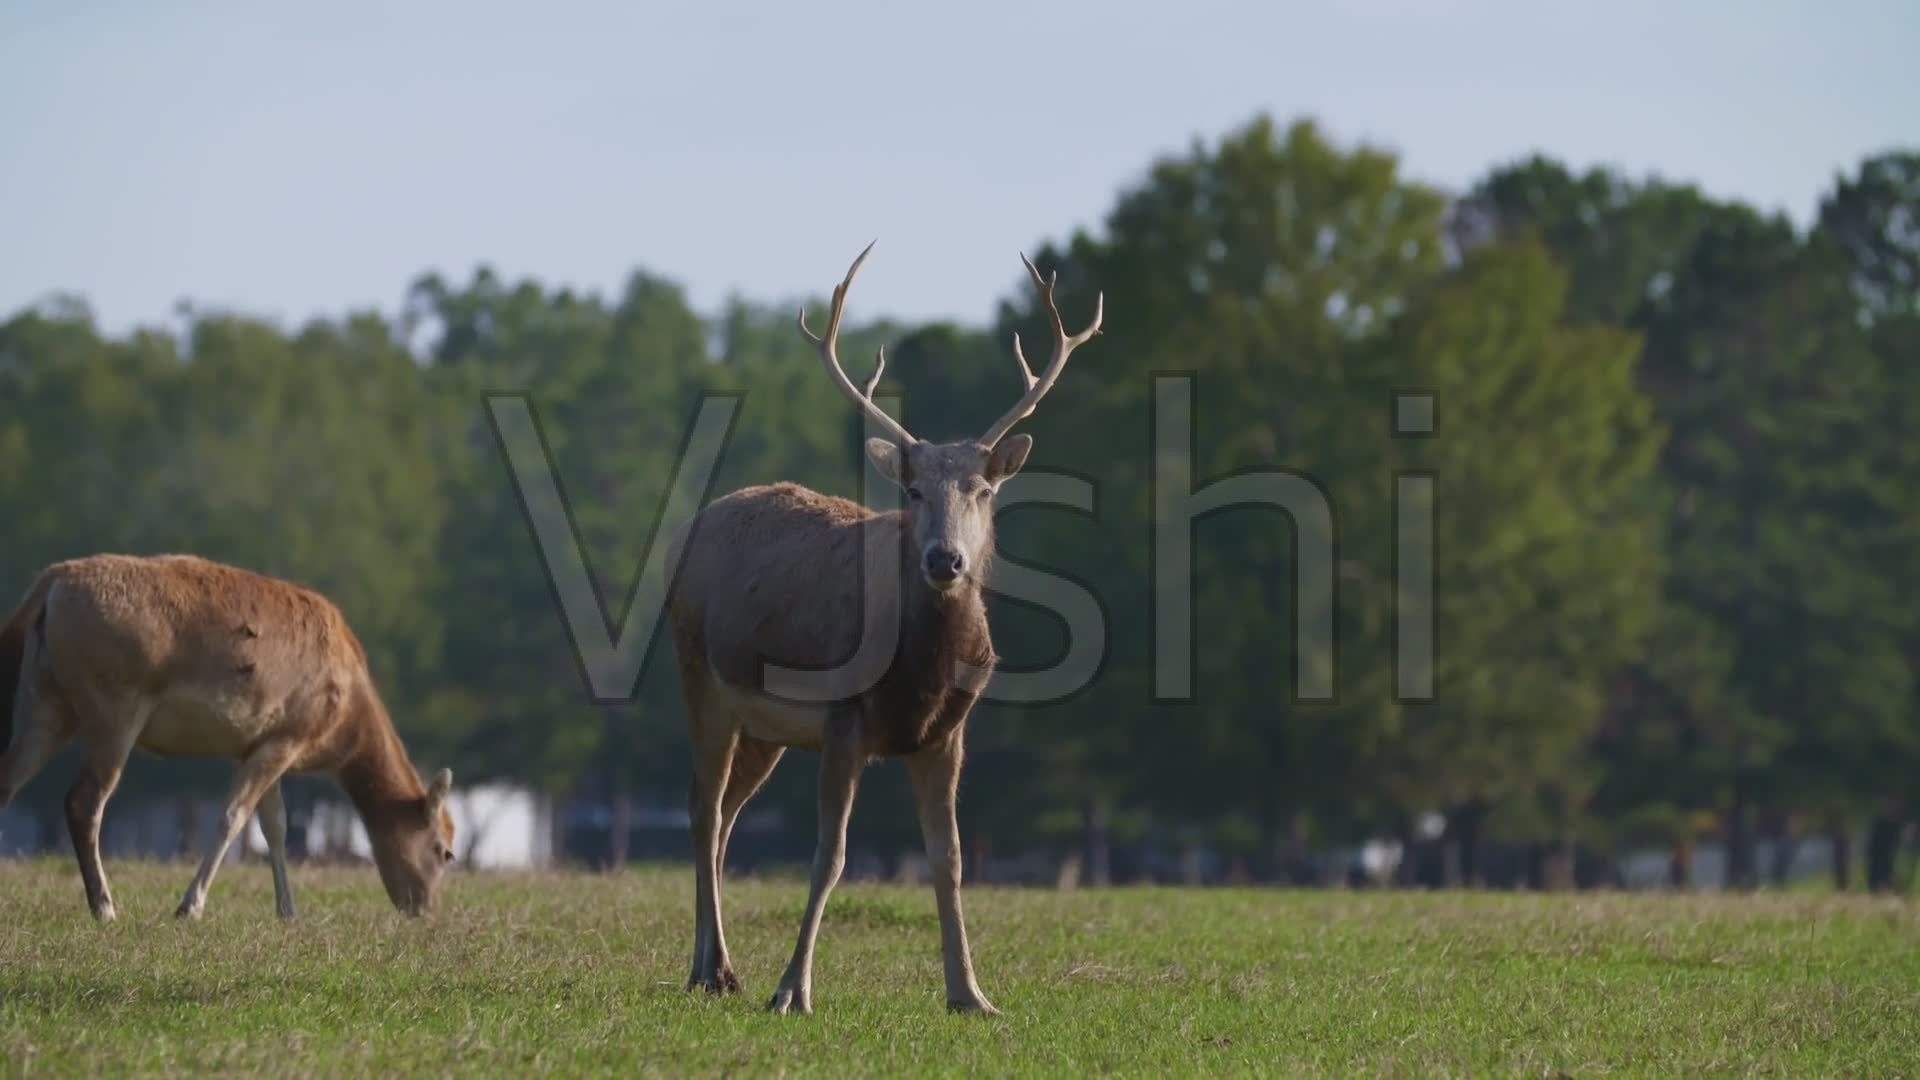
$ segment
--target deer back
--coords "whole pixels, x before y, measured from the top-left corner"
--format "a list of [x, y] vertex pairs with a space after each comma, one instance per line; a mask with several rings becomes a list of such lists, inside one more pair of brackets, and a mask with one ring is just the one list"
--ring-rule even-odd
[[[868, 575], [899, 572], [899, 522], [896, 516], [877, 514], [857, 504], [787, 483], [744, 489], [715, 501], [696, 516], [675, 543], [683, 550], [670, 604], [678, 638], [698, 644], [713, 673], [732, 686], [758, 690], [767, 663], [798, 669], [823, 669], [845, 662], [859, 646]], [[871, 589], [882, 607], [871, 613], [875, 618], [898, 620], [898, 589]]]

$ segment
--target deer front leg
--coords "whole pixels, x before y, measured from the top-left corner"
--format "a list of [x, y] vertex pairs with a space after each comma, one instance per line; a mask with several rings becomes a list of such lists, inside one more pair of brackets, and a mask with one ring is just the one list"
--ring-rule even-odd
[[270, 742], [257, 748], [240, 764], [222, 821], [220, 832], [185, 894], [175, 914], [181, 919], [196, 919], [202, 914], [211, 882], [231, 846], [243, 830], [267, 791], [274, 788], [293, 761], [293, 750], [286, 745]]
[[922, 750], [908, 759], [939, 915], [948, 1008], [953, 1011], [990, 1015], [998, 1013], [980, 990], [975, 979], [961, 906], [962, 859], [956, 812], [957, 787], [963, 756], [962, 731], [956, 730], [943, 742]]
[[811, 974], [815, 945], [825, 905], [845, 866], [846, 831], [865, 756], [852, 725], [830, 721], [830, 732], [823, 748], [819, 789], [819, 813], [817, 846], [811, 874], [810, 890], [795, 951], [768, 1008], [776, 1014], [811, 1014]]
[[296, 917], [286, 858], [286, 842], [288, 821], [280, 784], [276, 782], [267, 791], [260, 801], [257, 814], [266, 843], [274, 882], [276, 910], [281, 919], [290, 920]]

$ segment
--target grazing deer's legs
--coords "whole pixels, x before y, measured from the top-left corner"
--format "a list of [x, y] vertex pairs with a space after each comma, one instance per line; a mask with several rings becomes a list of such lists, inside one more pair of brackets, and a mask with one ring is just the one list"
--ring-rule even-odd
[[721, 923], [719, 854], [722, 836], [722, 808], [737, 744], [736, 732], [729, 730], [723, 735], [709, 734], [704, 738], [696, 737], [695, 764], [690, 811], [696, 878], [696, 928], [693, 962], [687, 989], [702, 988], [711, 993], [738, 992], [739, 986], [726, 957]]
[[203, 912], [208, 890], [220, 864], [268, 790], [274, 787], [293, 761], [295, 749], [283, 743], [269, 742], [256, 748], [240, 763], [221, 825], [221, 831], [186, 892], [175, 914], [181, 918], [197, 918]]
[[273, 877], [277, 915], [283, 919], [292, 919], [296, 916], [286, 859], [287, 815], [279, 782], [275, 782], [261, 798], [257, 814], [266, 843]]
[[846, 830], [865, 757], [856, 731], [830, 721], [830, 731], [823, 747], [819, 788], [819, 813], [817, 846], [811, 874], [810, 891], [795, 951], [769, 1007], [772, 1012], [811, 1014], [811, 972], [815, 945], [825, 904], [844, 867]]
[[960, 898], [962, 859], [956, 814], [956, 794], [963, 754], [961, 733], [957, 730], [942, 744], [931, 746], [908, 758], [908, 766], [915, 793], [936, 899], [941, 928], [943, 959], [948, 1005], [951, 1010], [987, 1014], [998, 1013], [979, 989], [973, 971]]
[[723, 874], [731, 835], [740, 812], [763, 785], [783, 755], [785, 747], [744, 736], [733, 758], [732, 769], [722, 806], [722, 819], [718, 863]]
[[99, 853], [99, 830], [108, 793], [91, 769], [84, 769], [70, 788], [65, 801], [65, 810], [72, 843], [81, 873], [89, 907], [95, 918], [103, 922], [115, 920], [116, 912], [105, 877]]
[[116, 914], [99, 852], [99, 837], [106, 805], [118, 783], [146, 715], [139, 715], [133, 727], [106, 736], [89, 747], [86, 762], [68, 794], [65, 807], [70, 833], [91, 911], [99, 921], [112, 921]]
[[74, 736], [71, 725], [65, 724], [58, 705], [42, 699], [34, 702], [24, 716], [16, 711], [17, 726], [12, 744], [0, 757], [0, 808], [4, 808]]

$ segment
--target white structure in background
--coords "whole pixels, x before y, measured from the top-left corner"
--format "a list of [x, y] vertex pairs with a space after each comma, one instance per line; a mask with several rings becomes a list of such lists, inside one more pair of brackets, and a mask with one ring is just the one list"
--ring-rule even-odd
[[[535, 868], [552, 863], [553, 801], [526, 789], [504, 784], [492, 784], [456, 790], [447, 803], [455, 822], [457, 864], [476, 869]], [[307, 820], [307, 850], [313, 854], [346, 851], [360, 857], [371, 857], [367, 833], [350, 803], [330, 801], [315, 804]], [[264, 853], [266, 845], [255, 820], [248, 833], [249, 851]]]
[[1392, 881], [1404, 856], [1404, 846], [1400, 840], [1389, 838], [1372, 838], [1359, 849], [1358, 862], [1365, 875], [1375, 882], [1383, 884]]

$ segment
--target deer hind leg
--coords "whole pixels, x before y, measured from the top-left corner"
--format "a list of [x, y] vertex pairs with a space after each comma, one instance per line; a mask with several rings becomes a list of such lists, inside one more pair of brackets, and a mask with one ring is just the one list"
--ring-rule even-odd
[[275, 782], [262, 796], [258, 808], [257, 815], [267, 846], [273, 879], [277, 915], [284, 920], [292, 920], [296, 914], [287, 866], [286, 847], [288, 820], [280, 782]]
[[13, 713], [18, 723], [12, 743], [0, 757], [0, 808], [5, 808], [44, 767], [49, 760], [73, 739], [74, 729], [56, 702], [40, 697], [28, 702], [28, 707]]
[[721, 925], [720, 864], [724, 799], [739, 738], [732, 726], [718, 732], [695, 723], [694, 730], [694, 771], [690, 802], [691, 834], [696, 881], [696, 923], [693, 961], [687, 989], [701, 988], [711, 993], [736, 993], [740, 988], [726, 955]]
[[992, 1015], [998, 1012], [979, 989], [973, 970], [960, 899], [962, 860], [956, 813], [957, 788], [963, 754], [962, 731], [956, 730], [943, 742], [927, 748], [908, 758], [907, 764], [915, 795], [934, 887], [941, 929], [943, 960], [948, 1006], [953, 1011]]
[[[785, 748], [742, 736], [732, 755], [718, 812], [718, 835], [714, 846], [711, 906], [703, 902], [697, 914], [696, 947], [693, 972], [687, 989], [700, 986], [712, 992], [736, 993], [742, 988], [730, 962], [730, 955], [725, 941], [721, 895], [728, 844], [740, 811], [764, 783], [783, 754]], [[694, 830], [696, 859], [700, 860], [704, 835], [699, 818], [703, 799], [697, 789], [693, 797]], [[699, 916], [708, 919], [704, 936], [699, 928]]]
[[89, 732], [97, 737], [90, 745], [81, 771], [68, 793], [65, 806], [67, 822], [91, 912], [101, 922], [115, 920], [116, 912], [100, 855], [99, 843], [105, 808], [119, 781], [150, 707], [140, 707], [131, 726], [108, 732]]
[[810, 879], [810, 891], [794, 953], [768, 1009], [779, 1014], [811, 1014], [811, 967], [824, 907], [844, 868], [847, 826], [865, 756], [856, 731], [837, 716], [830, 719], [828, 736], [822, 749], [817, 846]]
[[718, 862], [723, 872], [731, 836], [740, 813], [744, 807], [762, 787], [784, 754], [785, 747], [744, 736], [733, 758], [731, 772], [722, 805], [722, 820]]
[[44, 767], [48, 761], [74, 737], [77, 729], [65, 700], [45, 672], [37, 633], [29, 634], [20, 657], [16, 681], [8, 700], [0, 701], [0, 707], [8, 708], [12, 730], [10, 745], [0, 746], [0, 808], [5, 808]]
[[274, 788], [293, 761], [294, 750], [281, 742], [269, 742], [255, 748], [240, 764], [222, 820], [220, 832], [186, 892], [175, 914], [182, 919], [198, 918], [203, 912], [208, 891], [219, 866], [268, 791]]

